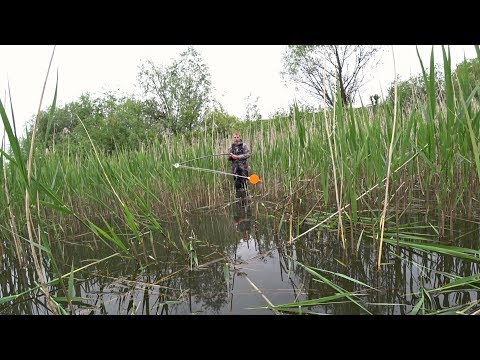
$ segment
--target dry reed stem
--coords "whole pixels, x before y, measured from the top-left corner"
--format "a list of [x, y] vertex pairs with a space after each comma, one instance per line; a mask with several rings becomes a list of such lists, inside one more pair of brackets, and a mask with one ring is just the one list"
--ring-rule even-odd
[[382, 256], [383, 238], [385, 222], [386, 214], [389, 200], [388, 196], [389, 190], [389, 186], [391, 171], [391, 166], [393, 150], [393, 146], [395, 135], [396, 120], [397, 110], [397, 83], [395, 58], [394, 54], [393, 45], [392, 47], [392, 51], [394, 70], [394, 77], [395, 81], [394, 86], [394, 114], [393, 121], [392, 134], [389, 149], [388, 157], [387, 172], [385, 190], [384, 204], [382, 213], [380, 221], [380, 239], [378, 256], [377, 267], [378, 271], [380, 268], [381, 260]]
[[[33, 244], [35, 237], [33, 227], [33, 221], [30, 210], [30, 196], [29, 189], [32, 169], [32, 165], [34, 146], [36, 131], [38, 124], [41, 107], [42, 102], [50, 69], [56, 46], [54, 46], [47, 71], [47, 72], [42, 91], [35, 124], [32, 131], [32, 137], [30, 146], [29, 157], [27, 163], [27, 186], [25, 194], [25, 208], [27, 229], [30, 241], [30, 246], [36, 270], [42, 290], [45, 294], [52, 312], [58, 316], [58, 312], [54, 303], [49, 293], [45, 278], [45, 270], [43, 264], [42, 255], [40, 250], [37, 257], [37, 253]], [[42, 243], [40, 237], [38, 237], [38, 244]]]
[[[276, 305], [273, 305], [270, 301], [261, 291], [248, 277], [247, 275], [244, 275], [246, 279], [250, 284], [265, 300], [269, 306], [273, 307]], [[280, 314], [277, 310], [273, 309], [271, 309], [276, 315], [280, 315]]]

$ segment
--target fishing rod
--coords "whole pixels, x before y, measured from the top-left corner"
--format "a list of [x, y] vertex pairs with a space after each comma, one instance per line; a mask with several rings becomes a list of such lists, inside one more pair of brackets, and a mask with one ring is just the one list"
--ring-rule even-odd
[[200, 159], [208, 157], [220, 156], [229, 155], [229, 153], [222, 153], [220, 154], [212, 154], [199, 157], [192, 159], [179, 163], [174, 164], [175, 167], [177, 167], [176, 164], [181, 165], [186, 163], [189, 162]]
[[209, 157], [216, 156], [231, 155], [228, 153], [224, 153], [220, 154], [213, 154], [195, 158], [180, 163], [176, 163], [172, 165], [176, 168], [180, 167], [195, 170], [208, 172], [215, 173], [248, 179], [251, 184], [257, 184], [257, 183], [262, 181], [259, 177], [258, 175], [254, 174], [247, 176], [229, 173], [222, 171], [210, 169], [195, 167], [184, 165], [185, 163], [204, 158]]

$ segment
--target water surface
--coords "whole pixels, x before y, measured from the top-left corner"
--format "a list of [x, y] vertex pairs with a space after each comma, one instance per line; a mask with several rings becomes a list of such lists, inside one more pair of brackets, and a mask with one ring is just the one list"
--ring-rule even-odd
[[[378, 247], [367, 230], [348, 232], [348, 249], [343, 251], [336, 230], [323, 228], [310, 232], [289, 246], [290, 232], [290, 221], [281, 221], [268, 204], [253, 202], [245, 206], [237, 202], [217, 211], [184, 214], [181, 232], [176, 221], [164, 222], [165, 232], [171, 240], [159, 233], [146, 233], [143, 246], [137, 246], [145, 252], [139, 255], [140, 261], [135, 261], [120, 254], [75, 273], [75, 293], [79, 301], [74, 304], [75, 314], [211, 315], [270, 315], [282, 313], [265, 308], [268, 304], [279, 305], [329, 296], [338, 292], [331, 285], [308, 272], [302, 264], [320, 269], [316, 271], [344, 291], [358, 293], [357, 304], [345, 297], [328, 304], [291, 309], [302, 313], [309, 312], [321, 314], [410, 314], [422, 296], [422, 291], [437, 288], [452, 281], [452, 276], [464, 277], [479, 273], [478, 263], [449, 256], [386, 244], [381, 271], [376, 268]], [[68, 273], [72, 265], [77, 269], [114, 254], [114, 250], [101, 241], [90, 236], [71, 239], [52, 245], [61, 273]], [[8, 297], [34, 287], [37, 276], [32, 265], [21, 271], [8, 251], [4, 251], [0, 270], [0, 297]], [[448, 292], [432, 293], [417, 313], [453, 308], [464, 309], [472, 303], [471, 312], [478, 308], [478, 289], [466, 286]], [[14, 301], [0, 304], [0, 314], [51, 314], [40, 292], [33, 292]], [[450, 244], [479, 249], [479, 236], [478, 223], [457, 223]], [[434, 227], [429, 231], [422, 217], [407, 219], [417, 231], [436, 241]], [[292, 228], [293, 236], [310, 227], [306, 225], [300, 229]], [[54, 277], [51, 264], [47, 264], [49, 280]], [[57, 296], [64, 296], [63, 292], [53, 293]], [[359, 282], [350, 281], [349, 277]]]

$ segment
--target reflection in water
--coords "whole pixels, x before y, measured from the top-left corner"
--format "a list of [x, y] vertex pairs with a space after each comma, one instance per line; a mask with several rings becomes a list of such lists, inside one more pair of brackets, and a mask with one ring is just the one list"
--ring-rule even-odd
[[234, 215], [235, 229], [240, 233], [242, 237], [238, 239], [235, 249], [234, 261], [237, 262], [237, 254], [241, 262], [242, 256], [246, 256], [249, 252], [251, 245], [255, 247], [255, 250], [257, 250], [257, 242], [252, 235], [253, 227], [253, 222], [251, 218], [251, 205], [248, 199], [244, 199], [239, 201], [234, 204], [235, 213]]
[[[235, 246], [229, 262], [229, 269], [230, 273], [229, 280], [230, 306], [229, 313], [237, 313], [247, 306], [253, 307], [266, 306], [271, 297], [278, 298], [285, 295], [285, 301], [293, 301], [292, 293], [289, 292], [288, 283], [284, 283], [280, 278], [280, 283], [273, 287], [275, 281], [269, 281], [268, 278], [272, 272], [277, 271], [275, 264], [278, 261], [272, 253], [274, 249], [273, 243], [268, 241], [263, 231], [258, 231], [256, 221], [252, 217], [252, 209], [250, 199], [242, 199], [233, 205], [234, 212], [235, 238]], [[256, 310], [260, 313], [270, 313], [265, 310]], [[283, 290], [283, 294], [276, 292], [276, 288]], [[261, 294], [256, 288], [262, 286]], [[245, 304], [247, 300], [250, 304]]]
[[234, 218], [236, 229], [239, 232], [243, 234], [243, 240], [246, 241], [250, 239], [250, 235], [252, 230], [251, 208], [251, 204], [249, 199], [243, 199], [238, 201], [234, 204], [235, 212]]
[[[359, 247], [355, 246], [344, 251], [335, 233], [327, 231], [311, 232], [292, 246], [287, 245], [289, 226], [279, 227], [278, 219], [269, 217], [264, 204], [241, 200], [226, 208], [226, 213], [190, 215], [181, 232], [173, 225], [166, 224], [164, 230], [179, 242], [174, 246], [161, 234], [149, 234], [145, 245], [149, 261], [146, 266], [119, 255], [75, 273], [76, 314], [135, 314], [156, 315], [179, 314], [273, 314], [272, 310], [262, 309], [270, 302], [276, 305], [334, 295], [337, 291], [326, 283], [319, 281], [296, 262], [318, 268], [321, 275], [347, 291], [360, 293], [361, 305], [373, 314], [409, 314], [422, 296], [422, 289], [435, 289], [452, 281], [451, 274], [462, 277], [480, 273], [478, 263], [437, 253], [427, 253], [417, 250], [387, 245], [381, 272], [376, 270], [376, 256], [378, 249], [373, 241], [364, 239]], [[51, 243], [62, 273], [69, 273], [72, 262], [76, 269], [112, 255], [112, 250], [94, 238], [87, 237], [63, 243]], [[3, 240], [3, 250], [0, 271], [0, 297], [11, 296], [35, 287], [37, 279], [33, 264], [28, 263], [26, 269], [21, 270], [7, 240]], [[427, 309], [436, 310], [478, 302], [478, 290], [464, 286], [444, 293], [431, 292], [424, 305]], [[33, 291], [15, 301], [0, 304], [0, 314], [51, 314], [40, 291]], [[334, 303], [321, 305], [308, 309], [323, 314], [365, 314], [364, 310], [350, 301], [340, 299]], [[189, 234], [198, 259], [199, 266], [190, 271], [188, 256], [182, 248], [180, 240], [182, 234]], [[462, 228], [461, 242], [455, 245], [478, 249], [479, 228]], [[60, 303], [64, 294], [54, 285], [51, 292]], [[340, 273], [369, 285], [372, 289], [334, 274]], [[48, 276], [50, 280], [56, 277], [52, 272], [51, 264], [47, 264]]]

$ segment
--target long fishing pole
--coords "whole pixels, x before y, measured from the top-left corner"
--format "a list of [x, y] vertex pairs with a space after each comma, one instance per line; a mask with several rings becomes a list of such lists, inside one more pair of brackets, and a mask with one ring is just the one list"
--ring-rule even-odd
[[212, 154], [199, 157], [192, 159], [179, 163], [174, 164], [175, 167], [177, 167], [176, 164], [181, 165], [186, 163], [189, 162], [200, 159], [208, 157], [220, 156], [229, 155], [229, 153], [222, 153], [220, 154]]
[[259, 177], [258, 175], [254, 174], [247, 176], [229, 173], [222, 171], [210, 169], [195, 167], [184, 165], [183, 164], [196, 160], [208, 157], [230, 155], [229, 153], [223, 153], [219, 154], [213, 154], [195, 158], [182, 162], [173, 164], [174, 167], [177, 168], [181, 167], [190, 169], [195, 170], [208, 172], [215, 173], [248, 179], [250, 183], [255, 184], [262, 181]]
[[174, 164], [175, 169], [176, 168], [180, 168], [179, 167], [202, 171], [216, 173], [238, 177], [249, 179], [250, 177], [245, 176], [226, 172], [217, 170], [194, 167], [190, 166], [182, 165], [182, 163], [178, 163]]

